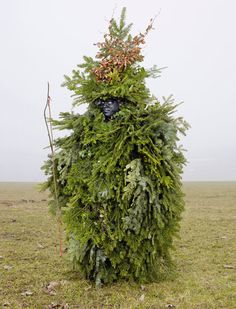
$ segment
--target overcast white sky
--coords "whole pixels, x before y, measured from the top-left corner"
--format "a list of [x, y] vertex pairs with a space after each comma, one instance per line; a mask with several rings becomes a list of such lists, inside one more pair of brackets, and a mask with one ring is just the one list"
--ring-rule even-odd
[[1, 42], [0, 55], [0, 90], [1, 110], [0, 133], [0, 181], [40, 181], [44, 179], [40, 167], [45, 159], [48, 151], [43, 149], [48, 143], [47, 136], [43, 120], [43, 110], [46, 98], [46, 83], [50, 80], [54, 119], [62, 111], [70, 111], [72, 102], [69, 91], [60, 87], [64, 74], [70, 74], [77, 64], [82, 62], [82, 55], [94, 56], [97, 48], [92, 44], [101, 40], [113, 11], [118, 17], [122, 7], [127, 6], [127, 21], [134, 23], [133, 32], [143, 31], [151, 18], [160, 12], [155, 23], [155, 30], [149, 34], [144, 52], [145, 56], [145, 65], [149, 67], [156, 63], [158, 67], [168, 66], [161, 78], [149, 82], [152, 93], [159, 98], [173, 94], [178, 102], [184, 101], [178, 112], [189, 122], [192, 128], [188, 132], [188, 136], [182, 140], [187, 152], [188, 163], [184, 173], [184, 180], [236, 180], [236, 33], [236, 0], [125, 0], [80, 1], [76, 0], [7, 0], [0, 3], [0, 38]]

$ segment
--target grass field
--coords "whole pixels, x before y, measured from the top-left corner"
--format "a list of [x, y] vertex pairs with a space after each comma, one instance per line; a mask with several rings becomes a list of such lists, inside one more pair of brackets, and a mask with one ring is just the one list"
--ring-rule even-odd
[[173, 254], [177, 267], [177, 275], [174, 279], [163, 282], [141, 286], [134, 283], [118, 283], [110, 287], [97, 289], [88, 282], [80, 278], [78, 273], [73, 272], [65, 254], [60, 259], [57, 244], [57, 226], [48, 213], [46, 195], [37, 192], [35, 184], [19, 183], [0, 183], [0, 308], [45, 308], [148, 308], [152, 309], [167, 308], [184, 308], [188, 309], [197, 308], [236, 308], [236, 183], [187, 183], [183, 186], [186, 193], [186, 210], [182, 219], [181, 239], [176, 241], [176, 250]]

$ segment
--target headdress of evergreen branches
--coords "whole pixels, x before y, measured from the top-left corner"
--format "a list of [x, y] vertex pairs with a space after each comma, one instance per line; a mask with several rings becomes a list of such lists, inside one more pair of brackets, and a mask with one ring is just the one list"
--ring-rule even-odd
[[136, 104], [143, 104], [143, 100], [148, 100], [149, 96], [149, 92], [144, 83], [145, 78], [159, 76], [160, 70], [155, 66], [148, 70], [143, 68], [140, 64], [144, 58], [141, 52], [141, 47], [145, 42], [145, 37], [153, 27], [153, 20], [151, 19], [149, 24], [144, 33], [133, 36], [129, 33], [133, 24], [125, 25], [126, 8], [122, 9], [120, 20], [118, 24], [113, 17], [109, 23], [108, 32], [104, 36], [104, 41], [95, 44], [99, 49], [95, 59], [84, 55], [84, 63], [77, 66], [79, 70], [74, 70], [71, 77], [65, 75], [65, 82], [63, 85], [74, 92], [74, 104], [89, 103], [93, 103], [100, 99], [106, 100], [112, 97], [114, 98], [125, 99]]

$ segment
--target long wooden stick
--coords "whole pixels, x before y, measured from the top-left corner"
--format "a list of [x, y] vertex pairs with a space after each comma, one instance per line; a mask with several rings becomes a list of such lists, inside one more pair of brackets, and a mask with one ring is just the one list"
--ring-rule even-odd
[[[52, 157], [52, 162], [53, 168], [52, 173], [53, 171], [53, 179], [54, 187], [55, 197], [57, 208], [57, 220], [59, 233], [60, 249], [60, 256], [62, 256], [62, 245], [61, 226], [62, 222], [61, 221], [61, 210], [59, 204], [59, 200], [57, 183], [56, 174], [56, 164], [55, 160], [54, 141], [53, 132], [51, 120], [52, 120], [51, 112], [51, 108], [50, 104], [51, 100], [49, 92], [50, 92], [50, 86], [48, 81], [47, 88], [47, 97], [46, 104], [44, 110], [44, 117], [45, 123], [47, 130]], [[47, 111], [48, 110], [49, 115], [49, 119], [48, 121], [47, 115]]]

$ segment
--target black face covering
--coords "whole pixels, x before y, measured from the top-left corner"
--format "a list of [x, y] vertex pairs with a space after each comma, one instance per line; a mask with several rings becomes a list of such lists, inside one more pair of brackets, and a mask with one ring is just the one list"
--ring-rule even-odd
[[98, 101], [97, 104], [102, 110], [103, 114], [104, 114], [105, 118], [106, 121], [110, 120], [111, 116], [117, 112], [119, 111], [119, 109], [120, 101], [117, 99], [110, 99], [107, 101]]

